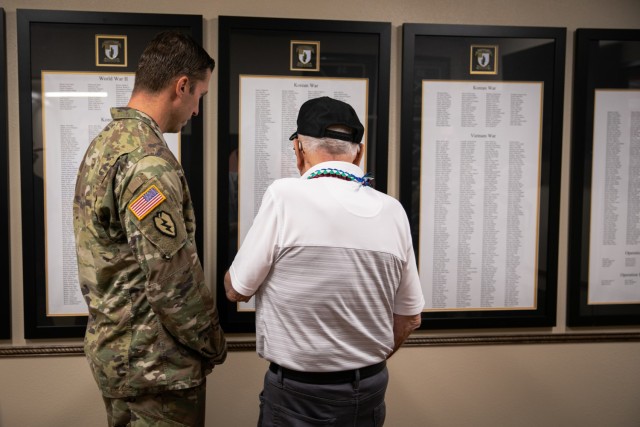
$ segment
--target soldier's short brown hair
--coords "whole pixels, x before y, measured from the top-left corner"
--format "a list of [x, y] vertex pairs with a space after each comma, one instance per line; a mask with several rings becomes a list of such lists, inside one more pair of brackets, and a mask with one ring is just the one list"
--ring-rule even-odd
[[[192, 80], [204, 80], [207, 69], [213, 71], [215, 62], [203, 48], [192, 37], [178, 31], [167, 31], [159, 34], [146, 46], [139, 60], [135, 78], [134, 91], [144, 91], [155, 93], [163, 89], [175, 79], [181, 76], [186, 76]], [[192, 91], [196, 85], [191, 85]]]

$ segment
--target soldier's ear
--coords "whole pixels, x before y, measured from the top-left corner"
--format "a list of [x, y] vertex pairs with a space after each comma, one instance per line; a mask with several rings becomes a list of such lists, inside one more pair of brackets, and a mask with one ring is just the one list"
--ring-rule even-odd
[[187, 76], [181, 76], [181, 77], [177, 79], [175, 88], [176, 90], [176, 95], [181, 96], [185, 95], [189, 90], [189, 80]]

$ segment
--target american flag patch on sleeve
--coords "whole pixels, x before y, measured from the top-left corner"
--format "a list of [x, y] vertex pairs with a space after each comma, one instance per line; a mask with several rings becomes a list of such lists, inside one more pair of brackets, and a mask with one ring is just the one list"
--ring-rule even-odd
[[129, 205], [129, 210], [135, 215], [138, 220], [142, 220], [146, 216], [159, 205], [167, 199], [158, 189], [155, 185], [152, 185], [148, 188]]

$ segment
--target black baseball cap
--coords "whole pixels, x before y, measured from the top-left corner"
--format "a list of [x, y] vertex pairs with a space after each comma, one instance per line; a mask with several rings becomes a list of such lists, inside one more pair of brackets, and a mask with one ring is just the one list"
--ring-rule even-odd
[[[326, 96], [308, 100], [300, 108], [297, 120], [297, 131], [293, 133], [289, 139], [293, 140], [300, 134], [312, 137], [320, 138], [327, 137], [357, 143], [361, 143], [364, 132], [364, 128], [359, 119], [354, 109], [347, 103]], [[327, 128], [334, 125], [342, 125], [350, 128], [353, 132], [347, 133], [329, 130]]]

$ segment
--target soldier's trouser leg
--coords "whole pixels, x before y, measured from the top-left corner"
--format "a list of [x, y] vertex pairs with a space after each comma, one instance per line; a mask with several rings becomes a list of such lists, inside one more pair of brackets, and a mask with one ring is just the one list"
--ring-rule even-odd
[[188, 389], [167, 391], [161, 393], [118, 399], [104, 398], [109, 423], [109, 427], [204, 427], [206, 396], [206, 383], [197, 387]]

